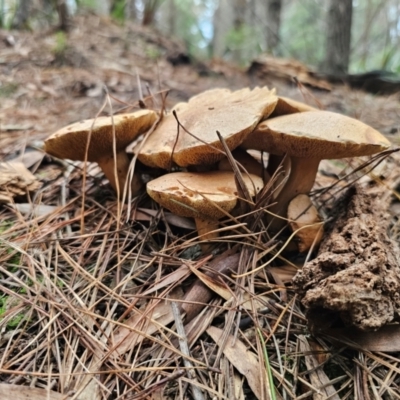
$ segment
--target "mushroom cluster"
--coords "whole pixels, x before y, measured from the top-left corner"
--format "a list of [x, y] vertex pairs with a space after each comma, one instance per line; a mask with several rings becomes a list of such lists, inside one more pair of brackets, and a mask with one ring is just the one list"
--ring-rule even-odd
[[[135, 113], [104, 117], [73, 124], [60, 130], [46, 140], [45, 149], [48, 153], [57, 157], [98, 162], [113, 187], [120, 193], [126, 184], [129, 161], [125, 148], [138, 137], [153, 127], [145, 141], [135, 146], [128, 146], [141, 162], [150, 169], [155, 167], [168, 171], [174, 166], [182, 172], [165, 174], [147, 184], [147, 191], [150, 197], [176, 214], [195, 218], [200, 237], [208, 239], [214, 236], [210, 233], [218, 226], [217, 221], [235, 208], [238, 198], [235, 176], [224, 149], [228, 148], [240, 167], [249, 195], [254, 197], [281, 164], [286, 169], [275, 191], [271, 211], [277, 218], [269, 217], [270, 229], [276, 231], [285, 226], [289, 205], [298, 195], [307, 195], [313, 187], [320, 160], [369, 155], [385, 150], [390, 146], [390, 142], [376, 130], [357, 120], [336, 113], [318, 110], [310, 106], [276, 95], [276, 91], [258, 87], [251, 90], [247, 88], [241, 90], [215, 89], [204, 92], [192, 98], [186, 103], [177, 103], [170, 113], [160, 116], [153, 111], [143, 110]], [[267, 170], [247, 150], [258, 150], [269, 154]], [[137, 195], [142, 185], [139, 174], [134, 176], [131, 185], [132, 194]], [[313, 237], [302, 240], [301, 249], [305, 252], [314, 241]], [[313, 219], [318, 225], [315, 235], [321, 235], [319, 215], [314, 215]], [[291, 206], [299, 217], [308, 211]], [[303, 221], [291, 227], [307, 226]], [[311, 207], [312, 203], [308, 200], [301, 202]]]

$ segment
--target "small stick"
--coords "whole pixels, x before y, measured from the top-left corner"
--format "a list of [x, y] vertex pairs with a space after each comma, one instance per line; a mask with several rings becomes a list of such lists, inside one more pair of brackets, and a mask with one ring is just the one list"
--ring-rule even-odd
[[[197, 381], [194, 369], [192, 364], [189, 358], [191, 358], [188, 344], [184, 326], [182, 320], [178, 305], [174, 302], [171, 302], [171, 307], [175, 322], [176, 328], [178, 335], [179, 345], [181, 352], [187, 357], [183, 357], [184, 364], [187, 369], [187, 375], [190, 380]], [[203, 394], [199, 388], [194, 384], [191, 384], [193, 397], [196, 400], [204, 400]]]

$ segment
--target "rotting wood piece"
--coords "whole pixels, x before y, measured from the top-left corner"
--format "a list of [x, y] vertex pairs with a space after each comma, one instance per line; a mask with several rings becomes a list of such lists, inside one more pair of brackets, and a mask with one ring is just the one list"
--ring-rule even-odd
[[253, 60], [247, 72], [250, 76], [254, 75], [262, 79], [268, 77], [272, 77], [292, 83], [294, 77], [302, 84], [321, 90], [331, 91], [332, 87], [328, 81], [317, 76], [315, 72], [305, 65], [298, 61], [293, 59], [278, 58], [266, 55], [262, 55]]
[[378, 194], [368, 194], [359, 186], [352, 186], [334, 209], [338, 210], [338, 215], [320, 247], [319, 255], [303, 267], [293, 279], [294, 286], [307, 310], [307, 316], [312, 330], [328, 328], [340, 320], [347, 325], [352, 325], [362, 330], [375, 330], [391, 321], [400, 314], [400, 280], [399, 249], [386, 233], [388, 222], [385, 203]]

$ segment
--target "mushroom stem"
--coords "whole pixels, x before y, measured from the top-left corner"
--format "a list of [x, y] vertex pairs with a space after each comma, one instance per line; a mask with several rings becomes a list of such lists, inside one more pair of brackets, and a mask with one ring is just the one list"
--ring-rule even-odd
[[[109, 181], [114, 190], [118, 193], [117, 186], [117, 182], [118, 180], [119, 192], [119, 197], [122, 197], [127, 179], [129, 169], [130, 161], [125, 151], [117, 152], [116, 159], [117, 178], [115, 175], [115, 165], [114, 158], [112, 157], [103, 158], [97, 161], [100, 167]], [[135, 196], [140, 190], [143, 185], [140, 179], [139, 175], [134, 173], [132, 176], [131, 186], [132, 196]]]
[[[260, 162], [258, 161], [244, 150], [239, 148], [238, 148], [231, 152], [233, 157], [240, 165], [239, 169], [242, 172], [246, 171], [246, 172], [260, 177], [267, 181], [271, 178], [263, 167], [262, 160]], [[233, 170], [232, 166], [229, 161], [228, 157], [224, 157], [218, 164], [218, 170], [223, 171], [231, 171]]]
[[269, 154], [268, 164], [267, 167], [267, 171], [270, 177], [273, 177], [277, 169], [282, 165], [282, 169], [280, 172], [275, 178], [273, 184], [275, 197], [279, 194], [282, 189], [281, 185], [285, 178], [289, 175], [290, 167], [290, 156], [281, 155]]
[[268, 160], [267, 171], [271, 177], [272, 177], [275, 172], [282, 162], [283, 158], [284, 160], [284, 155], [269, 154]]
[[313, 248], [317, 248], [323, 237], [323, 227], [321, 224], [321, 218], [316, 207], [312, 203], [308, 195], [300, 194], [291, 201], [288, 206], [288, 215], [289, 223], [297, 239], [298, 250], [302, 253], [306, 252]]
[[[319, 158], [306, 158], [290, 157], [291, 167], [289, 177], [275, 200], [276, 204], [273, 205], [269, 210], [273, 213], [283, 217], [286, 217], [288, 206], [291, 200], [299, 194], [308, 194], [312, 188], [316, 177], [320, 160]], [[286, 223], [284, 219], [279, 218], [275, 218], [271, 215], [269, 219], [271, 223], [270, 228], [275, 231], [281, 229]]]
[[[199, 218], [195, 218], [195, 222], [199, 238], [203, 241], [209, 241], [219, 237], [219, 233], [214, 231], [219, 227], [218, 222]], [[204, 243], [200, 245], [203, 253], [204, 253], [210, 250], [211, 244]]]

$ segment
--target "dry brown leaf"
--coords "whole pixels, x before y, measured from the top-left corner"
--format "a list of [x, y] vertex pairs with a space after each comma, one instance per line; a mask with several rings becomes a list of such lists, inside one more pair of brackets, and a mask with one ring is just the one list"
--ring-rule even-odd
[[341, 400], [332, 384], [329, 384], [330, 380], [321, 367], [317, 359], [314, 355], [310, 353], [312, 350], [305, 336], [299, 336], [300, 351], [309, 355], [305, 355], [305, 362], [308, 370], [310, 370], [309, 375], [310, 380], [312, 385], [316, 390], [313, 394], [313, 400], [324, 400], [329, 398], [331, 400]]
[[31, 214], [31, 213], [36, 217], [42, 217], [53, 212], [61, 207], [42, 204], [20, 203], [15, 203], [17, 204], [12, 204], [12, 207], [16, 209], [22, 214]]
[[331, 341], [341, 346], [345, 345], [356, 349], [368, 351], [381, 352], [400, 352], [400, 325], [387, 325], [374, 332], [361, 331], [352, 327], [340, 329], [331, 329], [325, 332], [324, 332]]
[[[177, 227], [185, 229], [192, 230], [196, 229], [194, 221], [190, 218], [178, 216], [169, 212], [164, 211], [163, 215], [166, 221], [170, 224]], [[158, 210], [149, 209], [147, 208], [138, 208], [133, 210], [129, 218], [132, 221], [151, 221], [155, 216], [159, 214]], [[117, 212], [117, 206], [115, 205], [110, 208], [113, 212]]]
[[243, 294], [243, 298], [244, 302], [240, 305], [245, 309], [250, 310], [257, 310], [264, 309], [266, 308], [266, 304], [269, 300], [267, 296], [256, 295], [249, 293], [251, 292], [246, 292]]
[[[189, 218], [182, 217], [168, 212], [164, 212], [164, 216], [166, 221], [170, 224], [184, 229], [195, 230], [195, 224], [193, 220]], [[148, 209], [140, 208], [133, 212], [131, 216], [131, 220], [142, 220], [149, 221], [155, 216], [160, 213], [158, 212], [160, 211]]]
[[229, 290], [224, 282], [217, 282], [216, 280], [209, 276], [197, 270], [192, 269], [192, 272], [197, 276], [200, 281], [204, 283], [207, 287], [224, 299], [229, 300], [232, 296], [231, 291]]
[[41, 151], [37, 150], [29, 150], [17, 157], [12, 160], [12, 162], [21, 162], [25, 165], [26, 169], [31, 167], [42, 160], [45, 154]]
[[168, 212], [164, 212], [165, 220], [170, 224], [184, 229], [193, 230], [195, 229], [195, 224], [193, 220], [189, 218], [182, 217]]
[[[186, 313], [186, 317], [185, 321], [187, 322], [191, 321], [194, 317], [200, 313], [204, 306], [202, 304], [209, 302], [213, 296], [213, 291], [204, 283], [199, 278], [187, 292], [184, 298], [185, 302], [182, 307]], [[208, 270], [205, 275], [213, 277], [215, 282], [218, 273], [223, 274], [228, 274], [237, 271], [239, 259], [239, 254], [234, 252], [234, 250], [228, 250], [217, 257], [210, 262]], [[197, 273], [193, 268], [192, 272]]]
[[[230, 335], [229, 335], [225, 346], [223, 352], [226, 357], [241, 374], [246, 378], [249, 385], [255, 396], [259, 399], [264, 399], [265, 396], [262, 382], [265, 380], [261, 378], [260, 373], [261, 373], [259, 363], [255, 354], [247, 349], [244, 343]], [[217, 344], [219, 346], [221, 346], [221, 339], [225, 333], [221, 329], [211, 326], [206, 331]]]
[[159, 282], [143, 293], [143, 296], [146, 296], [154, 292], [174, 283], [191, 274], [191, 271], [187, 265], [183, 265], [176, 270], [162, 278]]
[[187, 265], [183, 265], [176, 270], [162, 278], [159, 282], [154, 285], [149, 289], [142, 294], [144, 296], [148, 295], [169, 285], [175, 283], [185, 277], [190, 275], [193, 271], [202, 266], [210, 260], [211, 256], [202, 259], [197, 262], [196, 268], [191, 268]]
[[36, 178], [25, 166], [22, 162], [2, 162], [0, 165], [0, 201], [10, 202], [13, 197], [27, 194], [28, 192], [36, 190], [42, 185]]
[[[161, 329], [174, 320], [171, 310], [170, 301], [165, 301], [153, 300], [146, 305], [143, 310], [133, 309], [134, 314], [128, 319], [124, 323], [125, 326], [118, 328], [114, 335], [113, 340], [116, 352], [122, 354], [134, 347], [148, 337], [154, 333]], [[169, 295], [171, 299], [182, 298], [183, 294], [177, 289]]]
[[294, 266], [290, 265], [283, 265], [285, 266], [273, 267], [268, 266], [267, 271], [271, 274], [277, 284], [279, 285], [290, 282], [299, 269]]
[[[53, 391], [49, 391], [49, 390], [19, 385], [7, 384], [2, 383], [0, 386], [0, 399], [3, 400], [67, 400], [71, 398], [70, 396]], [[82, 400], [79, 397], [75, 400]]]
[[234, 385], [235, 399], [240, 400], [245, 400], [245, 397], [243, 389], [243, 377], [241, 377], [238, 373], [234, 373], [234, 378], [233, 376], [234, 381]]
[[[124, 323], [125, 327], [120, 327], [114, 336], [114, 344], [117, 353], [122, 354], [139, 344], [146, 338], [159, 330], [160, 326], [164, 326], [174, 321], [169, 302], [161, 302], [155, 306], [153, 312], [145, 312], [135, 314]], [[155, 305], [152, 301], [148, 306], [149, 308]]]
[[[233, 298], [232, 292], [225, 283], [221, 281], [219, 282], [207, 275], [197, 270], [193, 272], [199, 279], [203, 283], [211, 290], [225, 300], [228, 301], [232, 300]], [[265, 296], [253, 296], [248, 292], [243, 293], [243, 302], [241, 306], [248, 310], [252, 310], [265, 308], [265, 303], [268, 302], [268, 298]]]
[[[78, 400], [100, 400], [101, 396], [99, 392], [99, 386], [96, 375], [91, 375], [88, 379], [88, 383], [79, 395]], [[93, 371], [99, 368], [98, 362], [96, 359], [94, 362], [87, 366], [88, 371], [94, 372]]]

